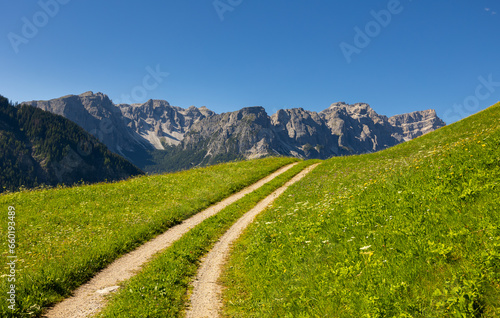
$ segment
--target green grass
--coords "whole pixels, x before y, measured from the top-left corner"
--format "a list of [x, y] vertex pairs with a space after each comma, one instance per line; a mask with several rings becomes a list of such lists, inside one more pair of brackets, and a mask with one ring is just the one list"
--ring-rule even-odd
[[225, 315], [229, 317], [499, 317], [500, 311], [500, 103], [480, 113], [417, 139], [375, 154], [329, 159], [288, 190], [268, 211], [260, 215], [237, 242], [222, 281], [227, 288], [224, 295]]
[[[9, 310], [7, 301], [0, 302], [0, 317], [27, 317], [40, 315], [42, 308], [60, 300], [119, 256], [127, 252], [201, 210], [267, 175], [278, 168], [296, 160], [284, 158], [265, 159], [225, 164], [172, 174], [140, 177], [121, 182], [22, 192], [0, 195], [0, 203], [3, 219], [0, 231], [3, 257], [8, 255], [7, 238], [7, 213], [9, 205], [16, 208], [16, 254], [18, 258], [16, 268], [16, 311]], [[7, 295], [7, 278], [3, 275], [0, 293]], [[4, 263], [2, 273], [7, 273], [7, 259]]]
[[187, 298], [187, 292], [189, 284], [194, 278], [200, 263], [199, 259], [210, 249], [220, 236], [226, 232], [233, 223], [263, 199], [309, 165], [316, 161], [305, 161], [292, 168], [255, 191], [247, 195], [224, 209], [216, 215], [205, 220], [185, 235], [144, 267], [141, 272], [122, 285], [122, 289], [113, 296], [109, 304], [102, 313], [98, 316], [102, 318], [119, 317], [177, 317], [182, 316]]

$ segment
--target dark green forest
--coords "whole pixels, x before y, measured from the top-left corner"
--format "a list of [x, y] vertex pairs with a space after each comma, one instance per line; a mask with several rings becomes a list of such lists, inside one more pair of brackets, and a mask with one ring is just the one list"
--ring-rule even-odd
[[21, 188], [32, 188], [42, 186], [71, 185], [79, 182], [91, 183], [124, 179], [144, 173], [142, 171], [123, 158], [110, 152], [107, 148], [94, 137], [66, 118], [42, 110], [28, 105], [14, 105], [6, 98], [0, 95], [0, 192], [9, 191], [15, 191]]

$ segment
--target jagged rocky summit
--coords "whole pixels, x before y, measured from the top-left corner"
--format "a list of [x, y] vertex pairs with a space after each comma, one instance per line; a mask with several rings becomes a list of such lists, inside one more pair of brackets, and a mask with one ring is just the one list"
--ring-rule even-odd
[[178, 161], [184, 152], [191, 159], [190, 166], [211, 163], [217, 158], [224, 160], [239, 158], [257, 158], [272, 155], [280, 155], [324, 159], [334, 156], [367, 153], [381, 150], [412, 139], [446, 125], [433, 110], [420, 111], [389, 117], [377, 114], [368, 104], [362, 103], [351, 105], [341, 102], [333, 104], [328, 108], [320, 112], [307, 111], [301, 108], [281, 109], [270, 117], [263, 107], [249, 107], [233, 112], [217, 114], [205, 107], [197, 108], [193, 106], [186, 109], [174, 106], [163, 100], [150, 100], [142, 104], [114, 104], [105, 94], [87, 92], [80, 95], [70, 95], [47, 101], [38, 101], [26, 102], [32, 105], [57, 114], [62, 115], [75, 122], [102, 141], [112, 151], [126, 157], [140, 167], [144, 168], [144, 155], [155, 150], [165, 150], [163, 160], [168, 160], [168, 153], [175, 154]]

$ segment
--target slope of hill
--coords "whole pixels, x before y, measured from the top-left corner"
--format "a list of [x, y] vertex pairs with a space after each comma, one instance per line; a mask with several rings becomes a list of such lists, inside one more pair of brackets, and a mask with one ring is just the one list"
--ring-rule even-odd
[[119, 156], [112, 153], [95, 138], [74, 123], [67, 119], [28, 105], [12, 106], [5, 97], [0, 96], [0, 192], [7, 190], [13, 190], [23, 187], [29, 188], [42, 185], [73, 184], [81, 181], [90, 183], [94, 182], [118, 180], [127, 178], [131, 176], [143, 174], [143, 172]]
[[[14, 250], [17, 261], [15, 269], [15, 303], [14, 310], [9, 309], [7, 300], [0, 302], [0, 317], [39, 317], [43, 308], [66, 297], [77, 287], [88, 280], [97, 272], [120, 256], [213, 204], [268, 175], [279, 168], [297, 160], [293, 158], [268, 158], [257, 160], [223, 164], [171, 174], [138, 177], [114, 183], [103, 183], [65, 188], [58, 188], [8, 193], [0, 196], [0, 209], [6, 211], [15, 210], [15, 228], [0, 226], [0, 236], [5, 237], [14, 228], [16, 244]], [[6, 296], [11, 287], [6, 278], [0, 281], [0, 292]], [[9, 255], [9, 243], [6, 238], [0, 244], [4, 252]]]
[[366, 153], [382, 150], [439, 128], [445, 125], [433, 110], [422, 111], [395, 116], [389, 118], [378, 114], [367, 104], [360, 103], [352, 105], [337, 102], [319, 113], [305, 110], [301, 108], [280, 110], [270, 117], [262, 107], [249, 107], [230, 113], [216, 114], [205, 107], [197, 108], [193, 106], [187, 109], [171, 106], [168, 102], [160, 100], [150, 100], [143, 104], [125, 105], [115, 105], [105, 94], [88, 92], [80, 95], [70, 95], [47, 101], [30, 101], [31, 105], [65, 116], [78, 124], [105, 143], [113, 152], [121, 154], [146, 171], [156, 172], [178, 170], [241, 158], [249, 159], [279, 154], [303, 158], [317, 158], [324, 159], [336, 156]]
[[290, 188], [271, 208], [257, 219], [235, 246], [226, 268], [225, 287], [225, 314], [229, 317], [497, 317], [500, 313], [500, 160], [500, 103], [473, 116], [411, 141], [374, 154], [336, 158], [326, 161], [303, 180]]
[[[107, 297], [108, 304], [99, 309], [103, 310], [96, 317], [103, 318], [116, 317], [125, 318], [148, 317], [213, 317], [213, 312], [208, 307], [217, 305], [217, 301], [213, 302], [209, 300], [202, 306], [203, 315], [190, 314], [186, 312], [193, 286], [189, 283], [196, 279], [199, 271], [207, 254], [214, 252], [213, 248], [222, 241], [229, 242], [223, 236], [232, 235], [242, 229], [242, 220], [250, 221], [248, 215], [251, 210], [264, 209], [267, 203], [275, 198], [274, 192], [300, 176], [307, 173], [308, 167], [318, 162], [320, 160], [308, 160], [299, 163], [253, 192], [247, 194], [239, 200], [227, 206], [217, 214], [199, 224], [177, 241], [169, 248], [159, 253], [149, 263], [144, 265], [141, 272], [122, 284], [122, 288], [114, 294]], [[216, 281], [212, 275], [209, 282]], [[216, 270], [219, 266], [215, 264], [212, 268]], [[212, 284], [204, 284], [198, 280], [201, 285], [214, 285]]]

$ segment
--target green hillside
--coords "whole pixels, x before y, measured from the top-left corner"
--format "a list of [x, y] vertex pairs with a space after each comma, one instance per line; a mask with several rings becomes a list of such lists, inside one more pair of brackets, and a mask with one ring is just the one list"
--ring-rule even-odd
[[282, 186], [294, 176], [308, 166], [314, 164], [315, 160], [301, 162], [256, 190], [228, 206], [215, 215], [205, 220], [183, 236], [169, 248], [159, 254], [140, 270], [138, 274], [122, 284], [122, 288], [114, 294], [109, 296], [109, 302], [96, 317], [102, 318], [120, 317], [125, 318], [160, 317], [182, 317], [188, 301], [190, 282], [194, 280], [200, 265], [200, 261], [227, 230], [240, 218], [260, 201]]
[[500, 103], [475, 115], [414, 140], [375, 154], [329, 159], [300, 182], [291, 187], [275, 204], [258, 218], [236, 244], [223, 279], [225, 286], [225, 315], [232, 317], [499, 317], [500, 310]]
[[[229, 317], [495, 317], [500, 315], [500, 164], [500, 103], [471, 117], [411, 141], [377, 153], [328, 159], [292, 187], [254, 222], [235, 245], [223, 278], [225, 315]], [[15, 311], [10, 310], [7, 300], [0, 304], [0, 317], [36, 317], [41, 315], [43, 308], [60, 300], [118, 257], [185, 219], [294, 160], [289, 158], [270, 158], [225, 164], [171, 174], [138, 177], [125, 181], [64, 188], [24, 191], [0, 195], [0, 203], [6, 226], [0, 227], [0, 237], [15, 233]], [[215, 217], [209, 218], [146, 266], [143, 272], [126, 283], [127, 288], [118, 293], [103, 315], [111, 318], [131, 311], [130, 316], [181, 315], [188, 285], [199, 263], [199, 259], [232, 223], [259, 200], [311, 162], [304, 162], [264, 187], [228, 207]], [[6, 260], [2, 274], [1, 293], [9, 296], [8, 267]], [[12, 255], [8, 240], [2, 240], [3, 259]], [[0, 121], [14, 118], [18, 114], [3, 112]], [[25, 129], [16, 128], [17, 133], [29, 136]], [[157, 297], [165, 297], [160, 305]]]
[[[270, 158], [258, 160], [230, 163], [171, 174], [138, 177], [125, 181], [73, 187], [18, 192], [0, 195], [0, 205], [6, 226], [0, 226], [0, 236], [4, 238], [1, 243], [4, 260], [0, 292], [5, 296], [9, 290], [7, 256], [17, 255], [15, 270], [15, 311], [10, 310], [8, 301], [0, 301], [0, 317], [24, 317], [39, 316], [43, 308], [68, 296], [76, 287], [89, 280], [92, 276], [119, 256], [133, 249], [176, 224], [248, 185], [253, 183], [281, 167], [297, 160], [289, 158]], [[14, 232], [15, 240], [14, 255], [10, 251], [7, 234]], [[10, 210], [16, 211], [11, 219], [7, 219]]]
[[80, 182], [88, 183], [126, 179], [132, 176], [143, 174], [142, 171], [121, 157], [110, 152], [102, 143], [71, 121], [63, 117], [26, 105], [14, 107], [7, 99], [0, 95], [0, 193], [7, 190], [14, 191], [21, 187], [30, 188], [45, 185], [54, 186], [60, 184], [71, 185]]

